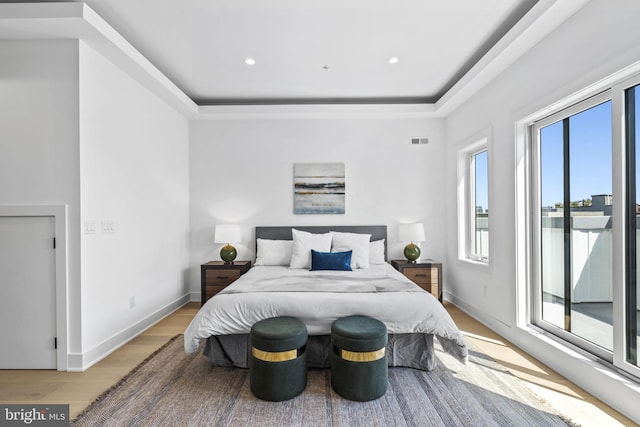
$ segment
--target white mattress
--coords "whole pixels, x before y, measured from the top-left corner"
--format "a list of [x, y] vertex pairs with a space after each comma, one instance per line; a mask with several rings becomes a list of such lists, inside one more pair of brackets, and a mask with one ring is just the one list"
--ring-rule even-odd
[[250, 332], [251, 326], [259, 320], [279, 316], [294, 316], [304, 322], [310, 335], [328, 335], [333, 321], [341, 317], [357, 314], [371, 316], [385, 323], [389, 334], [421, 333], [436, 335], [444, 349], [462, 361], [466, 360], [467, 350], [464, 338], [447, 312], [434, 296], [420, 288], [387, 263], [349, 272], [339, 271], [312, 271], [282, 267], [255, 266], [226, 289], [209, 300], [200, 310], [185, 331], [185, 351], [190, 354], [197, 350], [201, 339], [221, 335], [246, 334]]

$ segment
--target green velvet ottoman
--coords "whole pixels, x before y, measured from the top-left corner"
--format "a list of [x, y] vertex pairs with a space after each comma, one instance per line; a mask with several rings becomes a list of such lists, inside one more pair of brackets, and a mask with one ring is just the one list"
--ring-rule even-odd
[[307, 381], [307, 373], [305, 349], [307, 340], [307, 330], [305, 324], [295, 317], [276, 317], [259, 321], [252, 326], [250, 334], [251, 354], [249, 361], [250, 377], [250, 389], [255, 396], [263, 400], [272, 401], [281, 401], [290, 399], [300, 394], [305, 389]]
[[331, 339], [333, 350], [331, 357], [331, 382], [333, 390], [344, 398], [356, 401], [367, 401], [376, 399], [385, 394], [388, 384], [388, 366], [385, 351], [387, 340], [387, 330], [385, 324], [378, 320], [370, 317], [357, 315], [338, 319], [332, 324], [331, 333]]

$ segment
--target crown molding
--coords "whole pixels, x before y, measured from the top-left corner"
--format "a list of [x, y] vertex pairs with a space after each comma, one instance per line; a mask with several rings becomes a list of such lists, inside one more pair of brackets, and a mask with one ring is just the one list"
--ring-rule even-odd
[[132, 45], [84, 2], [42, 3], [0, 3], [0, 40], [33, 39], [78, 39], [95, 49], [148, 89], [190, 120], [204, 120], [306, 118], [425, 118], [446, 117], [505, 70], [519, 58], [589, 2], [590, 0], [541, 0], [454, 85], [436, 103], [320, 103], [257, 105], [198, 105], [149, 61]]
[[219, 105], [199, 106], [196, 119], [205, 120], [218, 119], [222, 120], [245, 119], [310, 119], [314, 118], [323, 119], [348, 119], [367, 118], [386, 119], [409, 118], [424, 118], [433, 117], [435, 105], [426, 103], [424, 104], [305, 104], [253, 105]]
[[73, 39], [80, 40], [100, 53], [149, 90], [188, 118], [193, 118], [197, 113], [197, 106], [192, 100], [92, 9], [83, 2], [65, 2], [61, 3], [0, 3], [0, 40]]
[[446, 116], [456, 109], [477, 92], [497, 77], [518, 59], [592, 0], [573, 0], [569, 1], [557, 0], [541, 0], [509, 31], [447, 92], [436, 102], [435, 110], [439, 116]]

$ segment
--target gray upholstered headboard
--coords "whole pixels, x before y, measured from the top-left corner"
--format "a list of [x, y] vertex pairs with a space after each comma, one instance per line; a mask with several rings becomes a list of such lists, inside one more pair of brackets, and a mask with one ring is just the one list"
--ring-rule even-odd
[[256, 239], [287, 240], [292, 240], [292, 234], [291, 229], [294, 228], [298, 230], [314, 233], [325, 233], [330, 231], [371, 234], [371, 241], [385, 239], [384, 243], [385, 251], [385, 260], [387, 255], [387, 225], [365, 225], [363, 226], [259, 226], [255, 228]]

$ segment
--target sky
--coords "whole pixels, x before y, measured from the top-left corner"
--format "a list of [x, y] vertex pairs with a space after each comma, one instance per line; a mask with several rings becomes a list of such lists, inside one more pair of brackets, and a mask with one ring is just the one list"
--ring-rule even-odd
[[[612, 120], [611, 101], [607, 101], [570, 117], [569, 122], [570, 136], [570, 201], [579, 201], [600, 194], [612, 194]], [[558, 121], [541, 129], [542, 207], [551, 206], [563, 202], [563, 122]], [[488, 191], [487, 151], [476, 156], [476, 205], [488, 209]], [[640, 190], [640, 145], [636, 150], [636, 163], [639, 171], [636, 175], [636, 188]], [[640, 87], [634, 87], [636, 94], [636, 115], [640, 114]], [[640, 117], [636, 122], [636, 134], [640, 135]]]
[[[612, 194], [612, 172], [611, 101], [603, 103], [570, 117], [569, 121], [570, 177], [570, 201], [576, 201], [590, 199], [592, 195], [603, 194]], [[550, 206], [563, 202], [563, 122], [559, 121], [541, 129], [541, 173], [542, 207]]]
[[488, 178], [488, 153], [486, 150], [477, 154], [475, 158], [475, 180], [476, 184], [475, 188], [476, 192], [476, 207], [481, 206], [485, 211], [488, 207], [488, 184], [487, 186]]

